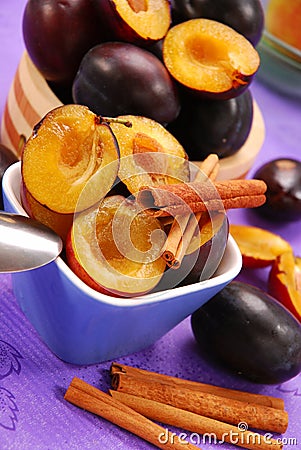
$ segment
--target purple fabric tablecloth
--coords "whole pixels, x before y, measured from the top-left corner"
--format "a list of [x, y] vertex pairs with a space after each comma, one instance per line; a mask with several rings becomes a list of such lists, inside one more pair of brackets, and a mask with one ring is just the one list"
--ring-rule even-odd
[[[106, 390], [110, 382], [108, 374], [110, 362], [84, 367], [74, 366], [63, 362], [53, 355], [40, 340], [37, 334], [18, 307], [12, 291], [10, 275], [0, 275], [0, 450], [21, 450], [123, 449], [145, 449], [153, 447], [123, 430], [87, 412], [83, 411], [64, 401], [63, 395], [73, 377], [77, 376], [94, 385]], [[289, 428], [282, 437], [287, 449], [297, 450], [301, 448], [301, 376], [276, 386], [256, 385], [212, 367], [201, 358], [192, 334], [189, 317], [151, 347], [144, 351], [119, 359], [123, 363], [171, 375], [218, 385], [282, 397], [289, 415]], [[279, 156], [300, 157], [301, 127], [301, 103], [280, 95], [261, 84], [258, 78], [252, 85], [252, 92], [263, 113], [266, 126], [266, 139], [253, 171], [264, 162]], [[24, 47], [21, 27], [21, 23], [25, 0], [1, 0], [0, 9], [0, 114], [2, 114], [8, 90]], [[301, 221], [285, 225], [264, 221], [250, 211], [233, 211], [228, 214], [232, 223], [246, 223], [267, 228], [276, 232], [289, 241], [297, 254], [301, 254]], [[261, 271], [241, 272], [239, 278], [265, 288], [267, 272]], [[217, 448], [214, 444], [194, 435], [188, 433], [188, 439], [204, 449]], [[224, 443], [221, 448], [229, 449], [234, 447]]]

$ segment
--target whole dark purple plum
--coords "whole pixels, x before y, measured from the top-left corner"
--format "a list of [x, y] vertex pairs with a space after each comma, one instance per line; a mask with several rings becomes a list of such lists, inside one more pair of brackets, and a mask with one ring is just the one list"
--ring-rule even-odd
[[174, 24], [195, 18], [205, 18], [215, 20], [229, 26], [244, 36], [255, 46], [256, 46], [260, 39], [264, 28], [264, 12], [261, 0], [219, 0], [215, 1], [209, 0], [171, 0], [172, 19]]
[[178, 116], [180, 105], [177, 89], [167, 70], [161, 61], [154, 55], [148, 51], [129, 43], [109, 42], [94, 47], [84, 56], [73, 84], [73, 102], [88, 106], [94, 113], [104, 116], [133, 115], [145, 116], [163, 124], [171, 122]]
[[46, 80], [60, 84], [67, 84], [72, 82], [77, 71], [81, 60], [84, 55], [91, 47], [104, 40], [103, 31], [96, 13], [96, 2], [93, 0], [28, 0], [23, 15], [23, 37], [27, 51], [34, 63]]
[[227, 157], [236, 153], [246, 141], [249, 135], [251, 129], [253, 118], [253, 101], [251, 92], [248, 90], [239, 96], [228, 100], [223, 100], [199, 99], [192, 97], [185, 96], [182, 101], [181, 110], [177, 119], [168, 127], [171, 132], [184, 147], [188, 155], [190, 160], [195, 161], [203, 160], [211, 153], [215, 153], [221, 158]]
[[272, 297], [262, 290], [252, 285], [237, 281], [233, 281], [204, 305], [193, 313], [191, 317], [192, 330], [202, 354], [207, 358], [254, 382], [266, 384], [275, 384], [284, 382], [298, 375], [301, 370], [301, 325], [289, 311]]
[[275, 219], [279, 221], [286, 222], [298, 220], [301, 218], [301, 161], [290, 158], [280, 158], [270, 161], [261, 166], [254, 174], [254, 178], [264, 180], [267, 186], [266, 197], [266, 202], [258, 209], [257, 213], [273, 220]]

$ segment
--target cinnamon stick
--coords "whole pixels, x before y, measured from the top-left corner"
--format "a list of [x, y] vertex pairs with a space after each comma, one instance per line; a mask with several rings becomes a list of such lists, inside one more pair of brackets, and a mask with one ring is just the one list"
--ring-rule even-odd
[[284, 409], [284, 402], [282, 398], [247, 392], [239, 390], [226, 388], [209, 384], [188, 380], [181, 378], [170, 376], [147, 370], [125, 365], [117, 362], [112, 362], [110, 369], [110, 373], [112, 377], [115, 373], [118, 373], [131, 375], [134, 377], [141, 377], [148, 380], [162, 383], [166, 383], [171, 385], [178, 389], [186, 388], [193, 390], [197, 390], [201, 392], [205, 392], [228, 398], [245, 402], [255, 403], [278, 409]]
[[[111, 422], [151, 443], [159, 448], [173, 450], [183, 450], [183, 445], [190, 450], [197, 449], [194, 445], [177, 437], [174, 433], [169, 433], [167, 430], [115, 399], [111, 396], [92, 386], [80, 379], [75, 377], [71, 382], [65, 394], [64, 398], [69, 402], [88, 411], [98, 415]], [[160, 437], [164, 437], [164, 443], [160, 438]]]
[[175, 216], [179, 214], [188, 214], [201, 212], [234, 208], [252, 208], [262, 205], [265, 201], [266, 184], [261, 180], [227, 180], [213, 183], [208, 180], [204, 182], [198, 182], [182, 183], [170, 185], [162, 185], [154, 187], [142, 187], [137, 195], [137, 202], [142, 206], [144, 210], [157, 217], [169, 215]]
[[[177, 215], [174, 220], [165, 244], [165, 249], [162, 256], [168, 266], [175, 269], [180, 267], [183, 258], [194, 234], [197, 225], [201, 217], [201, 213], [197, 213], [196, 216], [190, 214], [182, 215]], [[215, 154], [210, 154], [202, 163], [194, 181], [203, 181], [209, 178], [215, 181], [219, 167], [219, 157]]]
[[112, 397], [152, 420], [180, 428], [203, 436], [206, 441], [206, 436], [210, 436], [213, 443], [220, 443], [227, 442], [243, 448], [257, 450], [272, 450], [270, 449], [280, 450], [284, 446], [273, 439], [267, 439], [262, 435], [219, 421], [162, 403], [118, 391], [110, 390], [109, 392]]
[[112, 378], [111, 384], [113, 389], [119, 391], [135, 395], [148, 399], [164, 403], [221, 421], [236, 425], [243, 421], [247, 423], [249, 427], [278, 433], [282, 433], [286, 431], [288, 424], [288, 415], [286, 411], [273, 408], [253, 403], [221, 397], [214, 394], [202, 392], [185, 388], [181, 388], [181, 390], [174, 386], [152, 380], [149, 381], [141, 377], [134, 377], [128, 374], [115, 373]]

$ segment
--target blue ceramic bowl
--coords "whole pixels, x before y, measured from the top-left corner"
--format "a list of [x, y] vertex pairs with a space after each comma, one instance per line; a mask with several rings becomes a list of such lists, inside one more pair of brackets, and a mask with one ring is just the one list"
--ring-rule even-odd
[[[84, 365], [111, 360], [146, 348], [152, 344], [206, 302], [230, 282], [240, 271], [242, 262], [240, 251], [230, 235], [224, 256], [218, 270], [212, 278], [195, 284], [146, 295], [132, 299], [117, 298], [99, 293], [90, 288], [75, 275], [60, 257], [43, 267], [29, 271], [12, 274], [13, 289], [17, 300], [24, 313], [50, 350], [63, 360], [70, 363]], [[10, 212], [26, 215], [20, 203], [20, 163], [16, 163], [7, 170], [3, 179], [3, 192], [5, 209]]]

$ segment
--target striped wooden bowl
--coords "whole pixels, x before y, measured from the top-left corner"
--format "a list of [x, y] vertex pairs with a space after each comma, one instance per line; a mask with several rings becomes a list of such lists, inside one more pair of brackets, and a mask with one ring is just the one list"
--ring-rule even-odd
[[[24, 140], [28, 138], [32, 132], [33, 127], [52, 109], [62, 104], [49, 87], [45, 80], [36, 68], [25, 51], [22, 56], [9, 92], [1, 124], [1, 142], [5, 145], [10, 148], [19, 156]], [[265, 135], [265, 130], [264, 121], [260, 109], [254, 100], [254, 117], [251, 131], [247, 140], [243, 146], [235, 155], [221, 159], [221, 167], [219, 173], [218, 179], [223, 179], [244, 178], [252, 167], [257, 156], [263, 144]]]
[[9, 148], [11, 148], [19, 157], [22, 143], [26, 139], [31, 135], [33, 127], [52, 109], [62, 104], [49, 87], [45, 80], [29, 58], [28, 54], [24, 52], [21, 58], [11, 86], [8, 95], [1, 124], [1, 142]]

